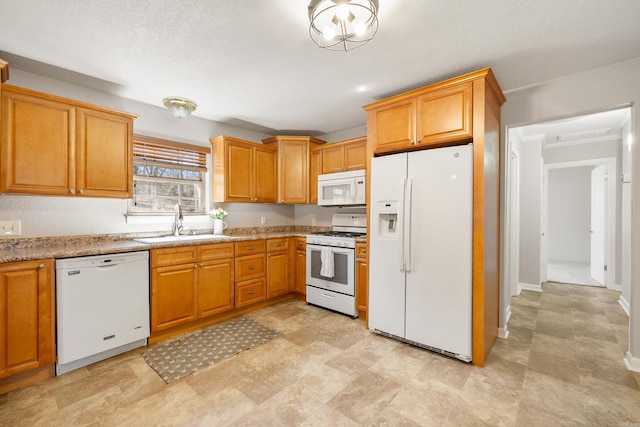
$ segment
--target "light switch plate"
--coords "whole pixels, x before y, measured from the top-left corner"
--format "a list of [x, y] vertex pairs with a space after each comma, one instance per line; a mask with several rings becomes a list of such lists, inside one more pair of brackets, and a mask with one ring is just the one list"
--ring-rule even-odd
[[0, 235], [8, 236], [11, 235], [21, 235], [21, 220], [10, 220], [8, 221], [0, 221]]

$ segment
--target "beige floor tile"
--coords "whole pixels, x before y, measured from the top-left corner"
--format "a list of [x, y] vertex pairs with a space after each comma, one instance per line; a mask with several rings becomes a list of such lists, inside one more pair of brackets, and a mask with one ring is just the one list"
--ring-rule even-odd
[[413, 381], [403, 386], [389, 404], [385, 411], [391, 411], [398, 414], [404, 418], [410, 420], [419, 425], [442, 425], [449, 414], [451, 409], [460, 398], [460, 390], [436, 381], [426, 381], [418, 379], [414, 379]]
[[636, 425], [640, 424], [640, 391], [636, 390], [631, 390], [626, 387], [614, 384], [594, 378], [583, 377], [582, 381], [585, 388], [585, 410], [588, 421], [595, 425]]
[[186, 419], [184, 425], [187, 426], [223, 426], [231, 424], [255, 408], [256, 404], [244, 394], [235, 388], [226, 388], [203, 399], [198, 406], [198, 410], [190, 413]]
[[578, 385], [528, 370], [526, 374], [520, 398], [522, 402], [543, 408], [554, 415], [569, 420], [575, 424], [584, 424], [586, 421], [584, 414], [584, 393], [583, 388]]
[[330, 400], [326, 405], [360, 424], [366, 425], [371, 424], [395, 397], [399, 392], [400, 388], [400, 384], [383, 376], [374, 373], [366, 372], [358, 377]]
[[469, 376], [473, 370], [473, 365], [444, 356], [437, 354], [431, 354], [425, 365], [414, 377], [428, 381], [436, 381], [455, 388], [459, 390], [463, 388]]

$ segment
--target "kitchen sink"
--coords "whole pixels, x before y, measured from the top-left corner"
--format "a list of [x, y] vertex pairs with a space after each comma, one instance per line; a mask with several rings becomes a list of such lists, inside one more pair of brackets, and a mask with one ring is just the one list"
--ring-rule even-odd
[[150, 244], [155, 243], [161, 243], [180, 242], [184, 241], [207, 240], [222, 240], [232, 238], [232, 236], [225, 235], [207, 234], [199, 234], [195, 235], [183, 235], [175, 236], [175, 235], [155, 237], [141, 238], [133, 239], [138, 242]]

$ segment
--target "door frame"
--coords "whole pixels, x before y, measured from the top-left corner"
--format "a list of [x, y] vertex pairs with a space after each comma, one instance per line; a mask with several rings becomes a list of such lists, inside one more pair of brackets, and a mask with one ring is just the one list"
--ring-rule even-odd
[[[621, 284], [615, 284], [616, 262], [615, 237], [616, 223], [616, 180], [617, 174], [615, 157], [609, 157], [607, 158], [590, 159], [556, 163], [544, 164], [544, 174], [547, 175], [549, 169], [560, 169], [585, 166], [596, 166], [604, 165], [607, 167], [606, 174], [607, 183], [605, 187], [606, 208], [605, 209], [605, 263], [607, 270], [605, 277], [607, 288], [619, 291], [621, 290]], [[543, 182], [543, 198], [542, 205], [547, 206], [548, 192], [548, 179]], [[545, 217], [548, 216], [548, 209], [542, 212]], [[541, 265], [546, 265], [546, 260], [541, 260]]]

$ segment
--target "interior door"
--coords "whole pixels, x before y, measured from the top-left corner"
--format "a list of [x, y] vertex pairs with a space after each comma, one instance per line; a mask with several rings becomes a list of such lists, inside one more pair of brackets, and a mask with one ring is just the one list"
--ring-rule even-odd
[[590, 273], [591, 277], [602, 285], [606, 285], [605, 272], [605, 232], [606, 180], [606, 165], [601, 165], [591, 170], [591, 236], [590, 243], [591, 249], [590, 264]]
[[548, 236], [547, 238], [548, 230], [548, 196], [549, 192], [548, 169], [543, 166], [542, 177], [540, 209], [540, 279], [539, 285], [548, 281]]

